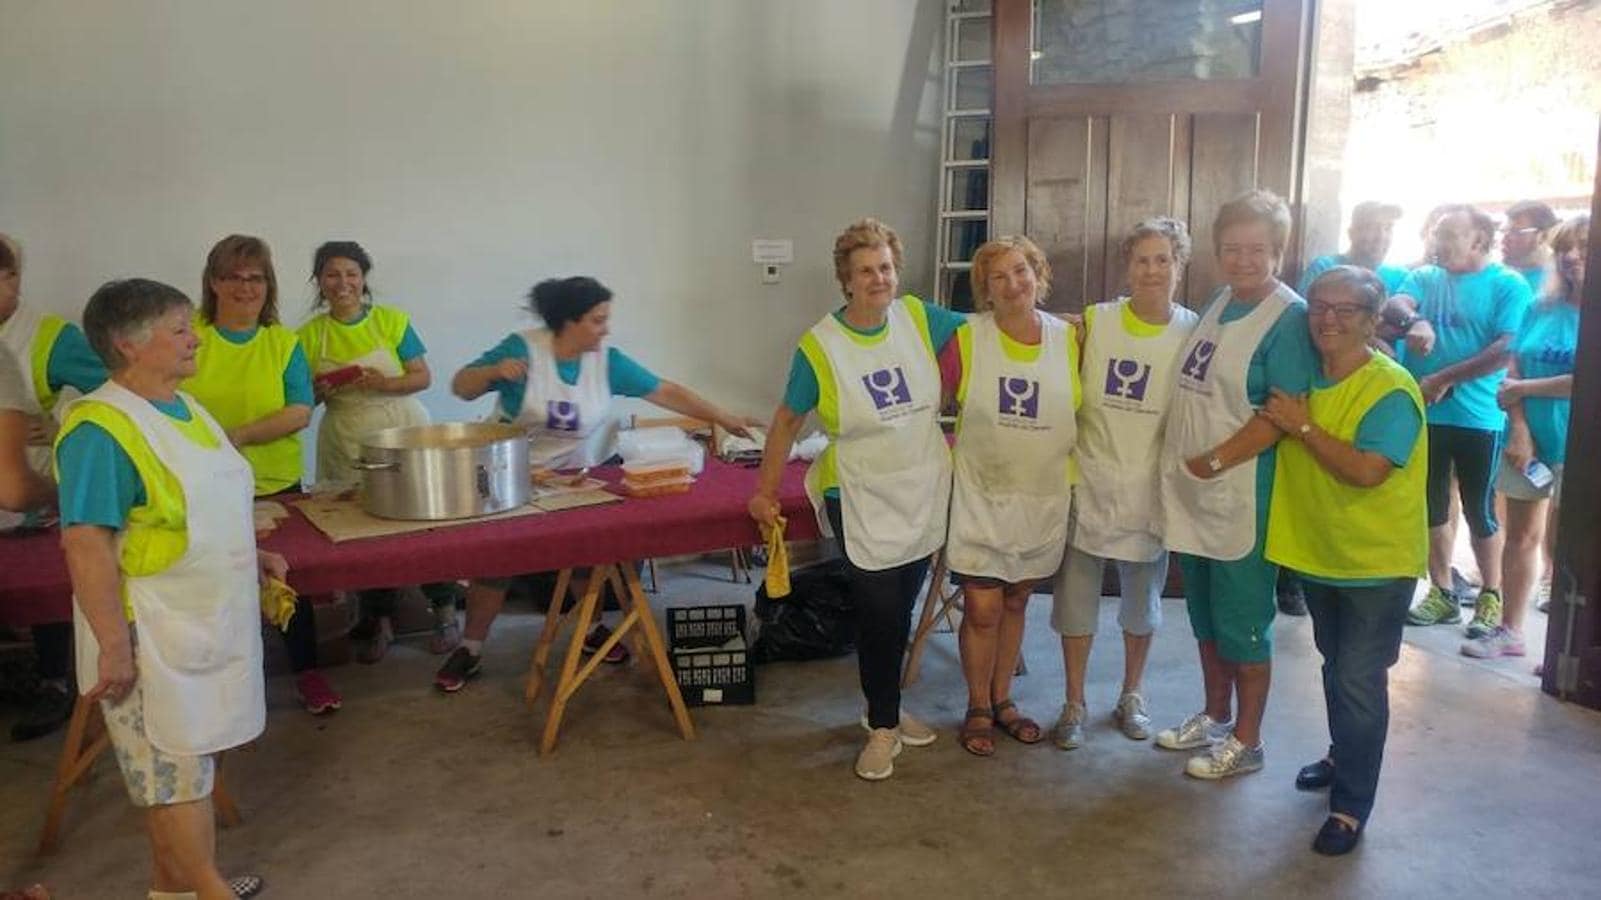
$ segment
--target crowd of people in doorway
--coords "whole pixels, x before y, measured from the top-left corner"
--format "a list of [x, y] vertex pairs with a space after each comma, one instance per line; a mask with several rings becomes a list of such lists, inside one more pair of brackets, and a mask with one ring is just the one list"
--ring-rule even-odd
[[[965, 590], [959, 649], [969, 698], [956, 741], [975, 757], [994, 756], [999, 737], [1075, 750], [1089, 744], [1088, 661], [1097, 631], [1103, 577], [1116, 571], [1125, 672], [1109, 714], [1123, 736], [1191, 754], [1183, 772], [1210, 781], [1261, 770], [1281, 572], [1296, 585], [1322, 655], [1330, 751], [1298, 772], [1298, 788], [1330, 788], [1330, 811], [1312, 846], [1329, 855], [1354, 848], [1372, 811], [1388, 724], [1387, 669], [1397, 660], [1404, 626], [1459, 622], [1449, 563], [1459, 509], [1483, 575], [1462, 652], [1481, 657], [1523, 654], [1522, 620], [1544, 572], [1561, 479], [1589, 220], [1561, 221], [1539, 202], [1512, 206], [1504, 226], [1471, 205], [1444, 205], [1429, 215], [1427, 256], [1410, 269], [1384, 262], [1398, 208], [1370, 202], [1356, 207], [1347, 250], [1312, 261], [1296, 288], [1280, 279], [1293, 224], [1284, 200], [1252, 190], [1217, 210], [1210, 235], [1221, 283], [1195, 311], [1176, 297], [1194, 247], [1184, 222], [1156, 217], [1135, 225], [1117, 248], [1128, 291], [1068, 317], [1044, 312], [1052, 275], [1044, 253], [1026, 236], [997, 237], [977, 250], [970, 273], [979, 312], [966, 316], [901, 292], [902, 246], [894, 230], [871, 218], [853, 223], [834, 240], [833, 267], [845, 302], [800, 337], [769, 432], [750, 515], [766, 528], [777, 522], [779, 477], [792, 445], [812, 415], [831, 440], [806, 477], [820, 524], [843, 548], [855, 611], [865, 739], [854, 769], [863, 780], [890, 778], [903, 747], [933, 743], [937, 732], [901, 708], [900, 674], [914, 603], [937, 551]], [[265, 726], [258, 585], [286, 576], [286, 560], [255, 549], [251, 501], [302, 490], [300, 433], [324, 404], [316, 452], [319, 479], [347, 476], [366, 432], [428, 421], [415, 395], [431, 383], [423, 342], [403, 310], [371, 300], [371, 257], [354, 241], [326, 242], [313, 257], [314, 310], [297, 332], [281, 324], [273, 257], [262, 239], [233, 234], [207, 255], [198, 308], [177, 288], [140, 278], [107, 283], [88, 300], [80, 326], [20, 303], [21, 246], [0, 235], [0, 506], [17, 512], [4, 527], [34, 527], [58, 516], [76, 595], [73, 624], [35, 628], [41, 699], [12, 735], [22, 740], [53, 731], [71, 710], [77, 690], [101, 704], [131, 799], [146, 812], [156, 868], [151, 896], [247, 897], [263, 887], [259, 876], [224, 879], [214, 867], [211, 798], [216, 752], [254, 739]], [[528, 295], [541, 326], [510, 335], [454, 374], [450, 389], [464, 401], [494, 393], [496, 416], [527, 429], [535, 462], [548, 468], [581, 468], [608, 460], [612, 399], [633, 396], [743, 434], [748, 422], [644, 367], [607, 341], [613, 294], [592, 277], [541, 281]], [[1157, 729], [1141, 686], [1171, 561], [1180, 569], [1200, 668], [1195, 712]], [[457, 632], [455, 584], [423, 585], [437, 614], [435, 687], [452, 694], [481, 671], [481, 648], [506, 597], [506, 582], [475, 579], [465, 591], [466, 627]], [[1030, 595], [1048, 583], [1065, 672], [1062, 711], [1048, 729], [1021, 711], [1010, 694]], [[314, 615], [303, 601], [284, 636], [301, 703], [322, 715], [343, 703], [317, 666]], [[361, 660], [375, 663], [393, 638], [394, 588], [362, 594]], [[958, 411], [953, 441], [938, 423], [943, 409]]]

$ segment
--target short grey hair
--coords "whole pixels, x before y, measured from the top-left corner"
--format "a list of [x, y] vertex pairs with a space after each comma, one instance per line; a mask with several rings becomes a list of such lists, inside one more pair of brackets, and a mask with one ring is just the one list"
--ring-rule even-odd
[[1308, 302], [1322, 290], [1333, 288], [1343, 289], [1359, 301], [1370, 314], [1377, 314], [1386, 302], [1388, 291], [1376, 274], [1365, 268], [1349, 265], [1340, 265], [1331, 268], [1320, 274], [1308, 287], [1307, 298]]
[[1120, 243], [1118, 257], [1121, 265], [1126, 269], [1131, 260], [1135, 245], [1144, 238], [1155, 237], [1168, 239], [1175, 262], [1181, 267], [1188, 263], [1192, 252], [1192, 240], [1183, 221], [1168, 217], [1154, 217], [1143, 220], [1133, 227]]
[[87, 303], [83, 315], [83, 326], [88, 342], [112, 372], [126, 368], [128, 362], [115, 347], [117, 340], [130, 340], [138, 344], [147, 341], [154, 323], [175, 308], [194, 306], [189, 298], [178, 289], [164, 283], [148, 279], [133, 278], [108, 282], [95, 291]]

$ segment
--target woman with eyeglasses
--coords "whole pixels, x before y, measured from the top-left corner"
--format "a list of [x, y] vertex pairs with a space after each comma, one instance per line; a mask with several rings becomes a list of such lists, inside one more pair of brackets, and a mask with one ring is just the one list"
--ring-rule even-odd
[[1544, 280], [1545, 294], [1530, 310], [1512, 344], [1508, 374], [1498, 390], [1498, 403], [1509, 415], [1508, 435], [1496, 487], [1506, 500], [1506, 541], [1503, 557], [1505, 599], [1501, 622], [1487, 633], [1461, 644], [1461, 653], [1478, 658], [1525, 655], [1523, 624], [1531, 597], [1543, 573], [1542, 550], [1548, 560], [1553, 552], [1571, 409], [1571, 398], [1588, 244], [1589, 215], [1579, 215], [1558, 226], [1551, 241], [1556, 271]]
[[1193, 778], [1218, 779], [1259, 771], [1265, 761], [1260, 731], [1270, 685], [1277, 568], [1262, 555], [1280, 430], [1258, 412], [1274, 388], [1294, 395], [1307, 391], [1317, 366], [1305, 324], [1305, 301], [1277, 278], [1292, 226], [1287, 203], [1269, 191], [1253, 190], [1223, 205], [1213, 224], [1214, 249], [1225, 285], [1209, 304], [1182, 349], [1164, 439], [1161, 491], [1164, 544], [1179, 555], [1191, 626], [1197, 641], [1204, 683], [1204, 708], [1177, 726], [1157, 733], [1157, 745], [1174, 750], [1201, 749], [1184, 770]]
[[1351, 266], [1338, 266], [1318, 277], [1309, 288], [1308, 318], [1321, 365], [1307, 396], [1275, 389], [1263, 412], [1286, 437], [1278, 451], [1266, 546], [1267, 559], [1295, 572], [1303, 585], [1317, 648], [1324, 658], [1322, 676], [1331, 742], [1327, 756], [1301, 769], [1295, 783], [1303, 791], [1332, 787], [1328, 817], [1311, 846], [1315, 852], [1340, 856], [1355, 847], [1372, 810], [1388, 726], [1387, 669], [1397, 661], [1407, 611], [1419, 578], [1426, 574], [1428, 549], [1426, 502], [1427, 460], [1423, 396], [1407, 369], [1370, 347], [1387, 293], [1384, 285], [1371, 271]]
[[[203, 273], [201, 306], [194, 327], [199, 340], [194, 373], [183, 382], [182, 389], [201, 403], [226, 431], [227, 437], [251, 466], [256, 498], [298, 493], [302, 487], [301, 431], [309, 423], [314, 402], [311, 372], [296, 333], [280, 323], [277, 302], [277, 286], [270, 248], [262, 238], [235, 234], [222, 239], [210, 250]], [[316, 667], [316, 626], [311, 600], [302, 597], [284, 636], [300, 702], [314, 716], [336, 711], [343, 702]]]

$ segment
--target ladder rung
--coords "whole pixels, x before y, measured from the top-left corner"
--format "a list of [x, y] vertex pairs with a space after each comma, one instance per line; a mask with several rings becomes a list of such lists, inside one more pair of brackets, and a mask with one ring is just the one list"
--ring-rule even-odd
[[946, 110], [944, 114], [946, 118], [979, 118], [991, 116], [991, 111], [987, 108], [971, 108], [969, 109], [954, 109]]
[[944, 262], [942, 268], [953, 271], [967, 271], [971, 269], [971, 262]]
[[965, 159], [963, 160], [946, 160], [943, 164], [946, 169], [966, 169], [987, 168], [989, 163], [989, 159]]
[[946, 13], [949, 20], [969, 20], [983, 18], [989, 18], [993, 13], [989, 11], [955, 11]]
[[953, 60], [946, 63], [947, 68], [954, 69], [966, 69], [988, 67], [991, 65], [991, 60], [986, 59], [984, 60]]
[[984, 209], [980, 210], [968, 210], [942, 211], [940, 215], [942, 219], [951, 220], [974, 220], [987, 219], [989, 215], [989, 210]]

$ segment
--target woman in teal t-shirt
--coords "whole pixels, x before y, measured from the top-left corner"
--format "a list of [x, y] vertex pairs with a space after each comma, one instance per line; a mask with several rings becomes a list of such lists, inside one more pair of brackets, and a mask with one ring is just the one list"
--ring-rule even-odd
[[1545, 294], [1530, 310], [1511, 345], [1512, 358], [1497, 400], [1508, 413], [1507, 441], [1496, 488], [1506, 498], [1507, 534], [1503, 560], [1505, 598], [1502, 623], [1489, 633], [1463, 643], [1461, 653], [1480, 658], [1526, 655], [1522, 626], [1531, 595], [1545, 571], [1540, 552], [1552, 558], [1569, 423], [1575, 353], [1577, 348], [1590, 216], [1582, 214], [1560, 225], [1552, 239], [1556, 273], [1545, 280]]

